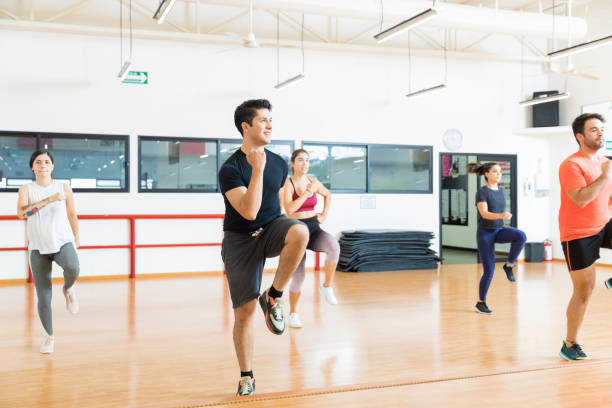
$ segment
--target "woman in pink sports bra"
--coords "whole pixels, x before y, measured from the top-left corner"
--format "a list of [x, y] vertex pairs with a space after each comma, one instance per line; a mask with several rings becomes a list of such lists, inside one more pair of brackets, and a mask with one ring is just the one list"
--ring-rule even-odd
[[[325, 221], [331, 202], [331, 192], [316, 179], [307, 176], [309, 168], [309, 153], [303, 149], [298, 149], [293, 152], [290, 163], [292, 174], [285, 182], [283, 202], [287, 216], [300, 220], [306, 224], [310, 232], [310, 236], [307, 248], [313, 251], [326, 253], [325, 272], [325, 283], [318, 289], [329, 304], [338, 304], [331, 286], [338, 261], [340, 250], [338, 242], [335, 237], [321, 229], [319, 225]], [[297, 304], [301, 294], [301, 288], [305, 278], [305, 255], [294, 273], [290, 287], [290, 305], [289, 326], [296, 328], [303, 327], [296, 311]], [[324, 196], [324, 204], [323, 211], [318, 214], [314, 211], [317, 203], [317, 194]]]

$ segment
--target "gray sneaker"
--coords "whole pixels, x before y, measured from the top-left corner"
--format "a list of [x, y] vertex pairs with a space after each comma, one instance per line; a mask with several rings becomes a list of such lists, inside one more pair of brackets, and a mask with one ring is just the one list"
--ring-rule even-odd
[[255, 379], [249, 376], [243, 376], [245, 377], [241, 377], [238, 386], [238, 388], [236, 396], [245, 396], [252, 395], [254, 394], [255, 386]]
[[265, 316], [266, 324], [269, 330], [274, 334], [281, 335], [285, 329], [285, 324], [282, 307], [282, 299], [279, 298], [273, 299], [268, 296], [268, 292], [267, 290], [259, 296], [259, 303]]

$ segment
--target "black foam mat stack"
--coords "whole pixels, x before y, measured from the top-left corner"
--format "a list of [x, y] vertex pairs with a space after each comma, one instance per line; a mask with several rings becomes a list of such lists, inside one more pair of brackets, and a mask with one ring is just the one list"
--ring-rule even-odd
[[430, 249], [430, 241], [434, 236], [432, 232], [418, 231], [392, 230], [361, 230], [357, 231], [343, 231], [339, 240], [341, 250], [337, 270], [348, 272], [366, 272], [396, 270], [436, 269], [439, 259], [435, 251]]

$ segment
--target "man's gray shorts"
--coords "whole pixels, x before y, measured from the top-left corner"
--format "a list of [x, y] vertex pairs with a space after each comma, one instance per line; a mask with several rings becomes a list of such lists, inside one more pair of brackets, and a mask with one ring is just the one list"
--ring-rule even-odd
[[244, 233], [225, 231], [222, 243], [221, 255], [224, 263], [229, 286], [230, 294], [234, 309], [248, 302], [259, 297], [261, 287], [262, 275], [266, 258], [277, 257], [284, 246], [286, 234], [293, 225], [302, 223], [298, 220], [281, 216], [268, 224], [260, 230], [249, 233]]

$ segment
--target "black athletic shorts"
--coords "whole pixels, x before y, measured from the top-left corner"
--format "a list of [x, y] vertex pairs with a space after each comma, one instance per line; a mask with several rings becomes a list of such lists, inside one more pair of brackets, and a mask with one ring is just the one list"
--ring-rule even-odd
[[305, 223], [309, 230], [309, 233], [311, 237], [317, 234], [319, 230], [321, 230], [316, 216], [312, 216], [314, 217], [304, 219], [300, 219], [301, 222]]
[[285, 237], [291, 227], [296, 224], [302, 224], [299, 220], [281, 216], [260, 229], [248, 233], [225, 231], [222, 243], [221, 254], [224, 264], [230, 293], [234, 309], [248, 302], [259, 297], [265, 259], [278, 256], [284, 246]]
[[569, 271], [584, 269], [594, 264], [596, 260], [600, 258], [599, 251], [600, 248], [612, 248], [612, 218], [601, 231], [594, 235], [578, 239], [562, 242], [562, 246]]

